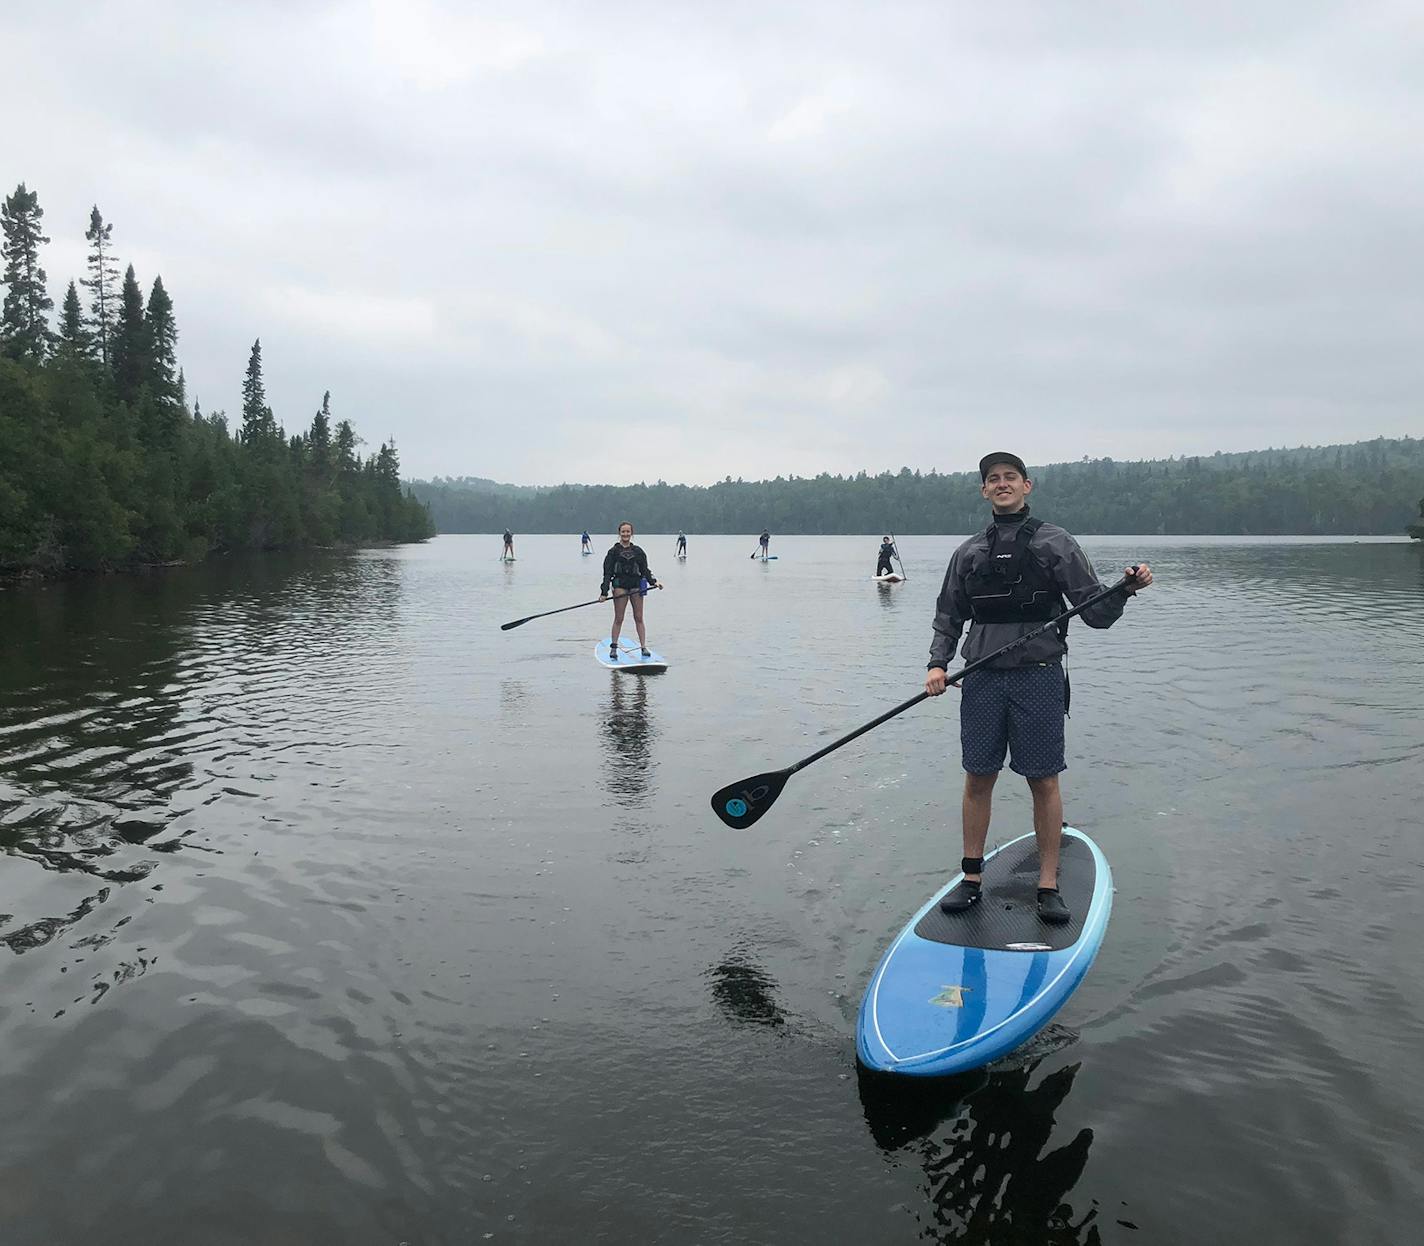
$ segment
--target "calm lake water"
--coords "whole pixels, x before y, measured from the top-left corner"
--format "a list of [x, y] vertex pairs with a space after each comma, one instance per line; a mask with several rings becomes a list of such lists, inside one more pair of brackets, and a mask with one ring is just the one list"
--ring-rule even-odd
[[[954, 538], [902, 537], [909, 582], [874, 585], [875, 536], [774, 538], [774, 564], [749, 560], [755, 538], [690, 538], [690, 560], [674, 563], [670, 536], [640, 537], [668, 588], [649, 600], [650, 639], [673, 663], [662, 677], [614, 675], [592, 659], [607, 607], [573, 611], [502, 634], [499, 622], [596, 596], [599, 558], [579, 558], [576, 537], [518, 537], [518, 563], [500, 564], [496, 537], [451, 536], [408, 549], [257, 560], [0, 592], [0, 1235], [7, 1244], [630, 1242], [1356, 1243], [1416, 1240], [1424, 1190], [1424, 965], [1419, 956], [1424, 871], [1424, 549], [1396, 542], [1094, 538], [1083, 542], [1106, 578], [1145, 557], [1159, 580], [1109, 633], [1075, 626], [1066, 812], [1110, 857], [1119, 889], [1105, 946], [1085, 983], [1031, 1049], [968, 1079], [887, 1087], [856, 1074], [854, 1014], [873, 964], [908, 914], [958, 866], [957, 695], [920, 706], [793, 778], [774, 810], [747, 833], [724, 829], [706, 803], [724, 782], [789, 763], [919, 690], [935, 593]], [[1028, 793], [1017, 779], [1001, 784], [991, 841], [1030, 830]]]

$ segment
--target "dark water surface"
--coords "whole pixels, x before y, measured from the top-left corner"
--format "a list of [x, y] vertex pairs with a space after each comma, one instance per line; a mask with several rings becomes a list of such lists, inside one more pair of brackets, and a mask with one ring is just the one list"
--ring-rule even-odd
[[[1418, 1240], [1424, 1107], [1424, 840], [1424, 550], [1397, 543], [1098, 538], [1083, 542], [1105, 575], [1146, 556], [1160, 580], [1108, 634], [1075, 627], [1067, 814], [1108, 852], [1119, 891], [1098, 964], [1046, 1034], [1004, 1065], [957, 1082], [888, 1087], [856, 1075], [853, 1016], [885, 943], [959, 859], [956, 695], [925, 704], [795, 777], [767, 818], [737, 835], [712, 818], [706, 799], [722, 783], [792, 761], [918, 690], [948, 538], [904, 538], [910, 582], [871, 584], [877, 537], [775, 539], [776, 563], [748, 560], [754, 538], [692, 538], [689, 562], [673, 563], [670, 537], [643, 540], [669, 588], [649, 601], [652, 641], [674, 664], [663, 677], [618, 676], [594, 663], [602, 606], [499, 632], [498, 622], [595, 596], [598, 558], [579, 559], [576, 538], [519, 538], [517, 564], [498, 564], [496, 538], [449, 537], [412, 549], [257, 561], [0, 592], [0, 1240], [25, 1243], [916, 1242], [1341, 1243]], [[1027, 791], [1003, 783], [991, 839], [1029, 830]]]

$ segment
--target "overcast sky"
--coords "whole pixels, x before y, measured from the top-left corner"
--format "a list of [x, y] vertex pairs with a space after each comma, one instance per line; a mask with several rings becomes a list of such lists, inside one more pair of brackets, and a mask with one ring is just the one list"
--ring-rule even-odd
[[86, 3], [0, 7], [3, 193], [25, 180], [46, 211], [46, 265], [55, 302], [82, 272], [89, 207], [97, 202], [145, 289], [159, 272], [175, 302], [190, 396], [236, 420], [249, 346], [261, 336], [270, 404], [289, 432], [306, 427], [324, 389], [371, 446], [394, 434], [406, 475], [477, 475], [518, 482], [751, 479], [793, 472], [970, 468], [984, 449], [1010, 447], [1036, 463], [1105, 455], [1125, 459], [1424, 433], [1424, 11], [1412, 0], [952, 4], [428, 3], [418, 0]]

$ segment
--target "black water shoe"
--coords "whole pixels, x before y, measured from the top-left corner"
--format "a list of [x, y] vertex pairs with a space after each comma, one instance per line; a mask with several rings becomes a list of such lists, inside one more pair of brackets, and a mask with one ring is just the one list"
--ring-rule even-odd
[[1057, 888], [1046, 888], [1040, 887], [1037, 892], [1038, 902], [1038, 913], [1041, 919], [1049, 924], [1058, 925], [1067, 924], [1072, 916]]
[[616, 641], [610, 642], [609, 649], [609, 661], [618, 661], [618, 645]]
[[980, 882], [965, 879], [961, 881], [954, 889], [941, 899], [939, 906], [941, 911], [949, 915], [959, 915], [969, 911], [978, 905], [982, 898], [982, 887]]
[[641, 647], [641, 656], [645, 659], [652, 657], [651, 651], [646, 647]]

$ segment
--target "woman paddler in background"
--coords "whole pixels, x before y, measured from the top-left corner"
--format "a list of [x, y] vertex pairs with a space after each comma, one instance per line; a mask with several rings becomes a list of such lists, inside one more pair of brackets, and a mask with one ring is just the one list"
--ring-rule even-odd
[[605, 555], [599, 599], [607, 601], [611, 586], [614, 600], [614, 619], [611, 631], [610, 660], [618, 660], [618, 641], [629, 599], [633, 604], [634, 621], [642, 656], [646, 658], [652, 656], [647, 646], [643, 610], [644, 602], [643, 589], [661, 587], [650, 570], [645, 552], [632, 542], [634, 531], [632, 523], [624, 522], [618, 528], [619, 541]]

